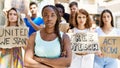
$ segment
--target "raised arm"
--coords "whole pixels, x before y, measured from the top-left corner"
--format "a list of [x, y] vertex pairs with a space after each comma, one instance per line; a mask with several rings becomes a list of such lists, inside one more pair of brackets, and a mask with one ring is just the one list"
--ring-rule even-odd
[[41, 24], [40, 26], [39, 24], [39, 26], [34, 23], [31, 19], [30, 15], [26, 14], [26, 17], [32, 26], [36, 31], [41, 29], [45, 26]]
[[34, 55], [34, 59], [39, 62], [49, 65], [55, 68], [62, 68], [70, 66], [72, 54], [71, 47], [70, 39], [69, 39], [68, 35], [64, 34], [63, 37], [64, 53], [64, 56], [63, 56], [59, 58], [52, 59], [48, 58], [43, 58], [35, 57]]

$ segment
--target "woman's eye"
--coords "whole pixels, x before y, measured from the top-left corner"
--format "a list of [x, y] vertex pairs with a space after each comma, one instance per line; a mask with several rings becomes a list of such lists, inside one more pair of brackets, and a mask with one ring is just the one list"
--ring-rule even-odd
[[9, 15], [12, 15], [12, 13], [9, 13]]
[[82, 17], [77, 17], [80, 18]]
[[44, 17], [47, 17], [49, 15], [44, 15]]
[[16, 16], [18, 14], [13, 14]]
[[52, 15], [53, 18], [55, 15]]
[[85, 18], [87, 17], [82, 17]]

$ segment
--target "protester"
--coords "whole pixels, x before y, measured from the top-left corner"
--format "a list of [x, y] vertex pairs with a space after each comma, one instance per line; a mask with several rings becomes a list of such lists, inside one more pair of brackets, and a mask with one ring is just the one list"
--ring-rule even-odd
[[[120, 36], [120, 30], [119, 30], [116, 28], [114, 26], [113, 16], [111, 11], [107, 9], [103, 10], [103, 12], [101, 14], [101, 19], [100, 17], [101, 22], [100, 23], [100, 27], [95, 30], [98, 34], [100, 36]], [[103, 57], [103, 55], [100, 51], [98, 54], [98, 55], [95, 56], [94, 67], [95, 68], [119, 68], [117, 67], [117, 63], [116, 59], [115, 59], [108, 57]]]
[[26, 11], [25, 15], [26, 13], [26, 18], [24, 18], [24, 21], [27, 27], [29, 27], [29, 31], [28, 36], [32, 35], [31, 34], [44, 27], [44, 22], [42, 18], [38, 16], [37, 12], [38, 8], [38, 7], [37, 3], [34, 2], [30, 2], [29, 6], [31, 14], [31, 18], [27, 11]]
[[[85, 33], [90, 32], [91, 22], [92, 22], [90, 18], [89, 14], [86, 10], [82, 9], [80, 9], [76, 12], [75, 16], [76, 28], [75, 26], [72, 30], [73, 33], [83, 33], [84, 32]], [[70, 68], [93, 68], [94, 56], [94, 54], [80, 53], [76, 53], [74, 54], [73, 52], [72, 61]]]
[[[61, 17], [61, 23], [59, 24], [60, 26], [59, 27], [60, 31], [65, 32], [67, 33], [70, 27], [69, 28], [69, 23], [66, 22], [69, 21], [65, 19], [66, 17], [65, 18], [62, 16], [66, 15], [65, 12], [64, 6], [61, 4], [55, 4], [55, 5], [57, 8]], [[68, 18], [66, 19], [69, 19], [69, 16], [67, 16]]]
[[66, 22], [67, 24], [69, 21], [69, 14], [67, 13], [65, 13], [65, 9], [63, 5], [61, 4], [55, 4], [55, 5], [57, 8], [59, 12], [61, 17], [63, 17], [63, 18]]
[[[23, 60], [21, 47], [16, 47], [12, 48], [0, 48], [0, 68], [23, 68]], [[16, 9], [17, 8], [11, 8], [11, 9], [7, 11], [7, 20], [5, 24], [5, 27], [14, 27], [12, 26], [18, 27], [22, 27], [20, 26], [24, 27], [25, 26], [21, 18], [19, 17], [21, 17], [20, 14]]]
[[45, 27], [44, 28], [40, 30], [35, 33], [32, 34], [29, 39], [28, 46], [26, 50], [25, 57], [25, 67], [27, 68], [31, 67], [32, 68], [65, 68], [69, 66], [71, 62], [71, 47], [70, 40], [67, 34], [66, 34], [62, 32], [60, 32], [58, 27], [61, 19], [60, 18], [59, 12], [58, 11], [56, 7], [51, 5], [45, 5], [47, 6], [43, 7], [42, 12], [43, 19], [45, 24]]
[[69, 4], [70, 12], [70, 16], [69, 21], [70, 25], [70, 29], [74, 28], [76, 26], [75, 21], [75, 14], [77, 10], [78, 12], [78, 3], [74, 1]]

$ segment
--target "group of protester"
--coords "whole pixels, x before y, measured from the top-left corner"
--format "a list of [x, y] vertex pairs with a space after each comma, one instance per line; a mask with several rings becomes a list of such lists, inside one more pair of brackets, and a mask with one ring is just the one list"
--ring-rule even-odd
[[[73, 33], [90, 32], [93, 23], [88, 12], [84, 9], [79, 9], [78, 6], [77, 2], [72, 2], [69, 4], [70, 10], [71, 11], [70, 14], [65, 13], [65, 10], [63, 5], [62, 4], [48, 5], [44, 6], [41, 13], [42, 14], [42, 18], [37, 16], [37, 10], [38, 6], [35, 2], [31, 2], [29, 5], [31, 16], [27, 14], [29, 13], [26, 10], [25, 16], [26, 14], [26, 18], [22, 19], [21, 18], [19, 11], [15, 8], [11, 8], [11, 9], [7, 11], [6, 16], [7, 16], [7, 20], [5, 26], [5, 27], [9, 27], [13, 26], [18, 27], [23, 27], [27, 26], [29, 28], [27, 44], [26, 47], [22, 47], [9, 48], [3, 49], [5, 48], [0, 48], [0, 53], [1, 51], [0, 58], [0, 68], [118, 68], [117, 62], [116, 59], [115, 59], [108, 57], [103, 57], [103, 56], [102, 52], [97, 52], [97, 54], [77, 53], [72, 53], [71, 46], [71, 42], [69, 37], [66, 33], [72, 32]], [[101, 23], [100, 21], [100, 26], [93, 31], [97, 33], [98, 33], [99, 36], [120, 36], [120, 30], [119, 30], [116, 28], [114, 26], [113, 16], [110, 10], [106, 9], [101, 13], [101, 19], [100, 17]], [[59, 25], [63, 22], [68, 23], [69, 25], [66, 29], [65, 31], [60, 30], [60, 29]], [[21, 51], [22, 48], [25, 50], [24, 59], [23, 61], [22, 51]]]

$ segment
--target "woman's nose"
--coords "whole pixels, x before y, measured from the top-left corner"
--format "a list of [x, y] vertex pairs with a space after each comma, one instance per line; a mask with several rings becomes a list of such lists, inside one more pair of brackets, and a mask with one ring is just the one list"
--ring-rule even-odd
[[48, 20], [51, 20], [53, 18], [50, 16], [48, 16]]

